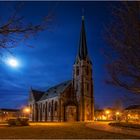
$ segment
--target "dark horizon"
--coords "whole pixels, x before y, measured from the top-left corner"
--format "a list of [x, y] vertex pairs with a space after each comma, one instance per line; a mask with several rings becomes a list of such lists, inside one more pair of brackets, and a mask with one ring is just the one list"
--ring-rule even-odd
[[[113, 106], [114, 102], [121, 99], [124, 106], [126, 106], [134, 102], [129, 102], [127, 98], [139, 97], [133, 94], [128, 94], [125, 90], [114, 87], [105, 83], [105, 80], [109, 77], [105, 66], [107, 62], [104, 55], [102, 51], [106, 48], [107, 45], [105, 41], [104, 34], [105, 27], [111, 20], [111, 16], [112, 12], [110, 6], [118, 2], [49, 2], [45, 2], [25, 2], [24, 6], [21, 11], [21, 15], [24, 15], [26, 22], [37, 22], [51, 10], [54, 14], [54, 19], [48, 30], [44, 31], [40, 33], [34, 38], [32, 38], [25, 43], [25, 42], [20, 43], [18, 47], [11, 49], [14, 55], [20, 62], [19, 68], [12, 68], [1, 62], [0, 65], [1, 66], [0, 71], [0, 108], [19, 108], [25, 105], [27, 101], [29, 94], [30, 88], [41, 90], [43, 91], [54, 85], [58, 84], [66, 80], [72, 79], [72, 74], [73, 64], [75, 60], [77, 55], [80, 36], [81, 22], [82, 10], [84, 7], [84, 12], [86, 33], [88, 52], [93, 64], [94, 93], [95, 101], [95, 105], [97, 104], [101, 108], [110, 106]], [[4, 18], [11, 12], [8, 8], [15, 4], [13, 2], [9, 2], [9, 6], [6, 2], [0, 2], [0, 12], [3, 13]], [[4, 60], [11, 55], [4, 51]], [[34, 48], [27, 47], [29, 43]]]

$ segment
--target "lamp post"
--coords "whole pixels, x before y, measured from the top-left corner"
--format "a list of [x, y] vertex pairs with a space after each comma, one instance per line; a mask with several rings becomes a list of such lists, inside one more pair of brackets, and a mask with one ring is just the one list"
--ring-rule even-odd
[[116, 121], [120, 120], [119, 119], [120, 112], [117, 111], [115, 115], [116, 115]]

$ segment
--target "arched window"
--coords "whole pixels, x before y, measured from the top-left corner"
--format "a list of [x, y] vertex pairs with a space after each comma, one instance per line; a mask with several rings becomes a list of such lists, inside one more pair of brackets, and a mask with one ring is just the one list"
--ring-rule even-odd
[[49, 113], [51, 110], [51, 105], [49, 101]]
[[79, 73], [79, 68], [77, 66], [76, 70], [76, 74], [78, 77]]
[[46, 101], [46, 111], [47, 109], [47, 105], [48, 105]]
[[78, 91], [78, 83], [76, 83], [76, 91]]
[[89, 69], [87, 65], [86, 70], [86, 74], [89, 75]]
[[89, 83], [87, 83], [87, 93], [89, 90]]
[[45, 110], [45, 104], [43, 104], [43, 113]]
[[42, 110], [42, 104], [41, 102], [40, 106], [41, 112]]
[[34, 105], [34, 103], [32, 107], [32, 105], [29, 106], [30, 110], [30, 113], [33, 109]]
[[58, 106], [56, 101], [55, 104], [55, 111], [57, 111], [57, 106]]

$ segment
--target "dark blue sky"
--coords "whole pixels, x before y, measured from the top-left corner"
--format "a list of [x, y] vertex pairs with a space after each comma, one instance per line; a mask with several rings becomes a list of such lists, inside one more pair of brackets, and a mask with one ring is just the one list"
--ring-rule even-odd
[[[22, 43], [19, 43], [18, 47], [11, 50], [16, 58], [20, 61], [20, 67], [15, 69], [10, 67], [1, 61], [0, 66], [0, 108], [18, 108], [24, 105], [27, 101], [29, 95], [29, 91], [31, 86], [36, 89], [45, 90], [49, 87], [63, 81], [68, 80], [72, 78], [72, 73], [73, 63], [75, 59], [77, 53], [80, 35], [82, 8], [84, 8], [85, 23], [87, 39], [88, 51], [93, 63], [94, 94], [95, 96], [95, 104], [97, 104], [101, 107], [112, 106], [114, 101], [118, 99], [124, 99], [128, 94], [123, 90], [117, 89], [104, 83], [108, 76], [105, 67], [106, 61], [102, 51], [106, 47], [106, 43], [104, 37], [104, 27], [109, 23], [112, 18], [111, 4], [115, 6], [116, 2], [25, 2], [20, 14], [24, 16], [26, 22], [30, 22], [37, 23], [42, 17], [47, 15], [49, 11], [53, 12], [54, 18], [48, 30], [44, 31], [40, 33], [34, 38]], [[4, 15], [0, 15], [5, 19], [12, 8], [13, 3], [0, 2], [0, 11]], [[7, 53], [3, 53], [6, 57], [10, 57]], [[29, 48], [28, 45], [35, 47], [33, 48]]]

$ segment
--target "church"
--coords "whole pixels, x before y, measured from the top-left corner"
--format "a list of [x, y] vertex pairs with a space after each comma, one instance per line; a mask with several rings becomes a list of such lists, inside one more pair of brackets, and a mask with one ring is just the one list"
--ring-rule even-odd
[[84, 16], [82, 16], [82, 22], [81, 31], [80, 35], [79, 48], [73, 67], [73, 75], [72, 80], [63, 82], [46, 90], [47, 91], [40, 91], [33, 89], [30, 90], [28, 104], [30, 108], [30, 113], [29, 120], [31, 121], [38, 122], [36, 121], [43, 122], [51, 122], [78, 121], [90, 121], [94, 120], [94, 103], [93, 88], [92, 67], [92, 63], [89, 57], [88, 52], [86, 40], [86, 36], [84, 20]]

